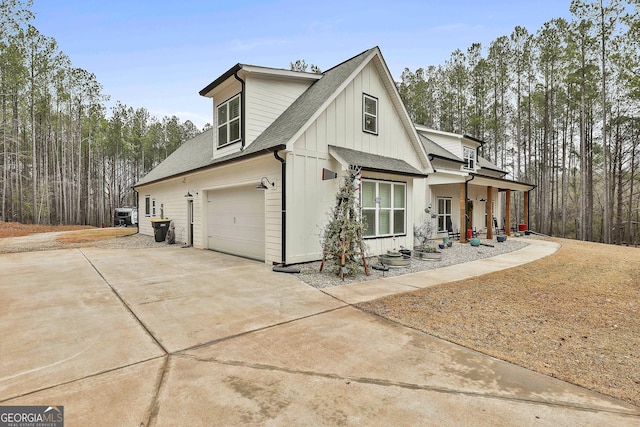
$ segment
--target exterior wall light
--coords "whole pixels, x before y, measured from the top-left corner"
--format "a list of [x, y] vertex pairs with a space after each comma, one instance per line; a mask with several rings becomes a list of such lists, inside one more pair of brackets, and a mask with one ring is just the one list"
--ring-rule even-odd
[[275, 182], [271, 182], [267, 177], [262, 177], [260, 182], [259, 185], [256, 186], [256, 189], [262, 190], [266, 190], [269, 189], [269, 185], [271, 188], [275, 187]]

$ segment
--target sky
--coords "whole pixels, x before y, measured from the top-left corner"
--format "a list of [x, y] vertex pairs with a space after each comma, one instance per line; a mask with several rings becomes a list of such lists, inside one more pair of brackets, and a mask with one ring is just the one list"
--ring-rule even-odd
[[546, 22], [558, 17], [571, 18], [569, 11], [570, 0], [483, 0], [428, 0], [280, 1], [148, 0], [35, 0], [32, 9], [36, 17], [32, 23], [43, 35], [55, 38], [61, 51], [71, 58], [72, 65], [94, 73], [105, 94], [110, 96], [108, 109], [118, 101], [132, 108], [144, 107], [156, 118], [175, 115], [182, 121], [190, 120], [200, 128], [212, 119], [212, 103], [197, 93], [237, 63], [288, 69], [291, 62], [300, 59], [326, 70], [374, 46], [379, 46], [394, 79], [398, 81], [403, 70], [443, 64], [457, 48], [464, 52], [473, 43], [481, 43], [485, 49], [498, 37], [511, 34], [515, 26], [523, 26], [533, 34]]

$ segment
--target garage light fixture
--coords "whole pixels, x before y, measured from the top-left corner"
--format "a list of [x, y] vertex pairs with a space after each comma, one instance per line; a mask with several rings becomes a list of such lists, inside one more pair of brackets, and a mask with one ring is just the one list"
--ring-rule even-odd
[[[265, 190], [266, 190], [271, 186], [272, 188], [275, 187], [275, 182], [271, 182], [267, 177], [262, 177], [260, 182], [259, 185], [256, 186], [256, 189]], [[266, 180], [266, 185], [265, 183]]]
[[[185, 195], [184, 197], [187, 198], [193, 197], [195, 194], [197, 197], [198, 193], [198, 192], [192, 189], [190, 189]], [[193, 191], [193, 195], [192, 193]]]

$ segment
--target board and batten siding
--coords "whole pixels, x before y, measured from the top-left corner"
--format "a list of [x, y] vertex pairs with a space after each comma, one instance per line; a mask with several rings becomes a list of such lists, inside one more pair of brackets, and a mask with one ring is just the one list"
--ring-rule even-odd
[[308, 88], [311, 82], [309, 81], [277, 78], [261, 76], [248, 75], [245, 80], [246, 102], [246, 145], [248, 146]]
[[322, 168], [340, 172], [340, 166], [336, 161], [329, 158], [328, 153], [306, 152], [295, 151], [295, 155], [290, 153], [287, 157], [287, 256], [287, 263], [296, 263], [319, 260], [322, 256], [322, 249], [320, 241], [320, 235], [329, 219], [329, 214], [335, 204], [336, 196], [342, 177], [331, 180], [322, 181]]
[[[295, 230], [296, 235], [287, 237], [287, 251], [290, 255], [289, 262], [299, 262], [316, 260], [322, 257], [320, 234], [328, 221], [328, 214], [335, 204], [335, 198], [341, 182], [347, 174], [338, 162], [330, 156], [328, 146], [332, 145], [404, 160], [418, 169], [422, 169], [419, 157], [381, 78], [374, 64], [369, 63], [348, 84], [294, 143], [294, 154], [288, 162], [288, 192], [294, 199], [289, 204], [288, 229]], [[425, 184], [414, 186], [414, 178], [399, 175], [365, 172], [362, 177], [403, 182], [407, 184], [407, 235], [395, 238], [368, 239], [367, 244], [371, 254], [380, 253], [395, 246], [413, 247], [413, 225], [416, 212], [423, 210], [425, 201]], [[363, 93], [378, 98], [378, 134], [374, 135], [363, 131]], [[340, 178], [327, 181], [321, 181], [322, 167], [338, 172]]]
[[[296, 149], [300, 148], [305, 150], [327, 153], [327, 145], [333, 145], [393, 158], [401, 159], [421, 170], [422, 165], [408, 134], [402, 123], [391, 99], [374, 65], [369, 63], [346, 87], [307, 130], [303, 138], [296, 143]], [[378, 134], [374, 135], [363, 131], [363, 93], [378, 98]]]

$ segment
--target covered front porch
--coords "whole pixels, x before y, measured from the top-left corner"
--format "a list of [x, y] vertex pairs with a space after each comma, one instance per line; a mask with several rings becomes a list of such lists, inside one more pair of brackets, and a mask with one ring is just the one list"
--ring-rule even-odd
[[435, 208], [435, 215], [437, 219], [437, 233], [441, 236], [455, 237], [462, 243], [466, 243], [473, 236], [481, 235], [487, 239], [493, 239], [497, 233], [509, 235], [523, 225], [517, 224], [512, 215], [514, 193], [520, 192], [523, 196], [522, 212], [518, 215], [527, 227], [529, 220], [529, 199], [530, 191], [536, 187], [530, 184], [494, 177], [473, 175], [451, 180], [455, 182], [442, 182], [431, 185], [431, 195]]

